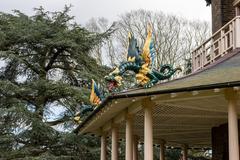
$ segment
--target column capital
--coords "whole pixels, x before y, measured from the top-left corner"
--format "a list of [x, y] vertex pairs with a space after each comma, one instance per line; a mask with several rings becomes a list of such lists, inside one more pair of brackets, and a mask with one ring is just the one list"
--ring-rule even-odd
[[133, 119], [134, 115], [135, 114], [130, 113], [129, 109], [130, 110], [129, 108], [126, 108], [125, 115], [125, 119]]
[[237, 100], [238, 96], [237, 92], [238, 94], [238, 91], [233, 89], [234, 88], [228, 88], [226, 90], [225, 88], [225, 93], [224, 93], [225, 95], [225, 99], [228, 100], [235, 100], [233, 101]]
[[153, 107], [155, 104], [151, 99], [149, 96], [148, 98], [146, 98], [142, 100], [142, 104], [143, 108]]
[[107, 134], [106, 130], [105, 132], [102, 126], [100, 129], [100, 136], [106, 136]]
[[182, 146], [181, 144], [182, 148], [188, 148], [190, 146], [187, 144], [182, 144]]
[[160, 145], [165, 145], [166, 143], [167, 142], [163, 139], [159, 140], [159, 142]]
[[111, 128], [114, 129], [114, 128], [118, 129], [119, 125], [116, 123], [112, 122], [111, 124]]
[[126, 113], [125, 117], [127, 118], [125, 119], [129, 119], [132, 120], [134, 116], [133, 114]]

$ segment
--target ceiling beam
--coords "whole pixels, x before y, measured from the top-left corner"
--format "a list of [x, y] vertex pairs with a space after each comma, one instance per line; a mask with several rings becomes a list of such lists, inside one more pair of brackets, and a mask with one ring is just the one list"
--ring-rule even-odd
[[207, 111], [212, 112], [223, 113], [227, 113], [227, 109], [225, 108], [226, 111], [222, 110], [220, 110], [214, 109], [210, 107], [206, 108], [195, 106], [184, 105], [180, 105], [169, 102], [162, 102], [164, 103], [160, 103], [155, 107], [161, 107], [161, 105], [169, 105], [167, 106], [178, 108], [191, 109], [199, 111]]
[[202, 134], [211, 133], [211, 131], [187, 131], [183, 132], [171, 132], [165, 133], [167, 132], [163, 133], [159, 132], [159, 134], [154, 134], [154, 136], [165, 136], [176, 135], [180, 135], [185, 134], [183, 135], [190, 134]]
[[224, 96], [224, 92], [221, 90], [218, 92], [213, 91], [215, 90], [210, 90], [206, 91], [198, 91], [198, 94], [193, 94], [193, 92], [188, 92], [178, 93], [166, 94], [153, 97], [152, 100], [158, 103], [169, 102], [182, 101], [197, 100], [209, 98], [213, 98], [221, 96]]
[[[172, 114], [166, 113], [168, 114], [159, 113], [161, 114], [156, 114], [153, 116], [157, 117], [155, 116], [160, 117], [164, 117], [179, 118], [197, 118], [212, 119], [226, 119], [228, 118], [226, 113], [226, 115], [208, 115], [196, 114], [198, 115], [190, 114]], [[193, 124], [195, 123], [194, 121]]]
[[[197, 137], [199, 138], [195, 137], [186, 137], [183, 139], [187, 141], [191, 141], [204, 140], [209, 140], [212, 138], [210, 137]], [[182, 140], [178, 137], [174, 138], [169, 139], [169, 141], [177, 141]]]
[[[195, 124], [191, 123], [193, 124], [188, 124], [174, 123], [175, 124], [171, 123], [158, 123], [160, 124], [155, 124], [155, 126], [160, 127], [189, 127], [187, 128], [192, 127], [190, 128], [199, 127], [208, 127], [214, 125], [218, 125], [215, 123], [199, 124]], [[136, 122], [134, 126], [139, 127], [143, 127], [143, 124], [136, 124]]]
[[[157, 130], [157, 132], [160, 131], [158, 132], [164, 131], [162, 132], [167, 131], [175, 132], [188, 131], [202, 131], [203, 130], [208, 131], [212, 129], [208, 127], [209, 128], [190, 128], [180, 129], [182, 128], [176, 129], [175, 128], [173, 129], [159, 128], [155, 128], [153, 129], [155, 133]], [[144, 129], [142, 128], [134, 128], [135, 131], [139, 131], [140, 129], [140, 131]]]

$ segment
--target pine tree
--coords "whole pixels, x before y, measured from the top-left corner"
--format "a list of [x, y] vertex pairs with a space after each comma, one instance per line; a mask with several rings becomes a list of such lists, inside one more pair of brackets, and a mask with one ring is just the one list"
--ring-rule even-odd
[[[90, 144], [94, 144], [99, 143], [90, 139], [69, 133], [63, 133], [55, 130], [52, 126], [63, 124], [61, 130], [72, 129], [73, 123], [72, 118], [79, 106], [80, 102], [87, 102], [89, 89], [80, 85], [82, 80], [94, 78], [98, 80], [106, 74], [107, 67], [97, 65], [96, 60], [88, 54], [92, 48], [98, 44], [103, 42], [113, 32], [112, 28], [101, 34], [90, 32], [73, 21], [73, 17], [69, 15], [70, 7], [66, 6], [63, 11], [57, 12], [53, 12], [45, 11], [42, 7], [35, 9], [35, 16], [28, 16], [21, 12], [16, 10], [13, 14], [0, 13], [0, 118], [0, 158], [12, 159], [16, 158], [37, 157], [50, 157], [51, 160], [54, 157], [63, 157], [59, 159], [77, 156], [79, 156], [90, 149], [80, 145], [82, 141], [86, 141]], [[50, 109], [55, 106], [55, 112], [62, 112], [57, 115]], [[49, 122], [49, 117], [55, 119]]]

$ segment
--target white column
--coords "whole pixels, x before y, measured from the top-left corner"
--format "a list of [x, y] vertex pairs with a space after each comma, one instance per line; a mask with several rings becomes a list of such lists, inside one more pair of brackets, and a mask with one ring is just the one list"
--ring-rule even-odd
[[107, 143], [106, 136], [104, 133], [101, 137], [101, 160], [107, 160]]
[[239, 160], [239, 144], [238, 127], [238, 123], [237, 106], [237, 93], [234, 91], [229, 89], [226, 93], [226, 98], [228, 101], [228, 124], [229, 142], [229, 160]]
[[133, 139], [133, 160], [138, 160], [138, 145], [139, 137], [135, 135]]
[[160, 142], [160, 160], [165, 160], [165, 142], [166, 141], [162, 140]]
[[126, 149], [125, 153], [126, 155], [125, 154], [126, 158], [124, 159], [128, 160], [132, 160], [133, 156], [133, 121], [131, 116], [129, 114], [126, 119], [126, 146], [125, 150]]
[[153, 126], [152, 122], [153, 124], [152, 110], [152, 106], [150, 101], [146, 102], [148, 103], [144, 102], [144, 107], [143, 105], [144, 109], [144, 160], [153, 160]]
[[235, 22], [235, 47], [238, 48], [240, 47], [240, 20], [238, 17]]
[[188, 152], [187, 154], [188, 146], [187, 145], [183, 145], [182, 150], [183, 148], [183, 160], [187, 160], [187, 158], [188, 154], [187, 156]]
[[239, 6], [235, 6], [235, 15], [238, 16], [240, 15], [240, 13]]
[[110, 159], [114, 160], [118, 160], [118, 128], [117, 127], [113, 125], [112, 130], [112, 153], [111, 157], [113, 157]]

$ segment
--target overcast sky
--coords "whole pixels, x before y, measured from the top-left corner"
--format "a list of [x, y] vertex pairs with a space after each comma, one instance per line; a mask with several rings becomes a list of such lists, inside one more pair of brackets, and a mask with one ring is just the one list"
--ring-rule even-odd
[[6, 12], [10, 12], [14, 9], [18, 9], [27, 14], [33, 14], [33, 8], [41, 6], [51, 11], [60, 10], [63, 8], [65, 4], [72, 4], [73, 6], [71, 14], [75, 16], [77, 21], [82, 24], [86, 23], [86, 21], [93, 17], [106, 17], [112, 21], [117, 20], [118, 16], [119, 15], [125, 12], [137, 9], [145, 9], [155, 11], [162, 11], [166, 13], [178, 15], [185, 17], [189, 19], [198, 19], [202, 20], [211, 21], [211, 8], [206, 6], [205, 0], [0, 0], [0, 11]]

